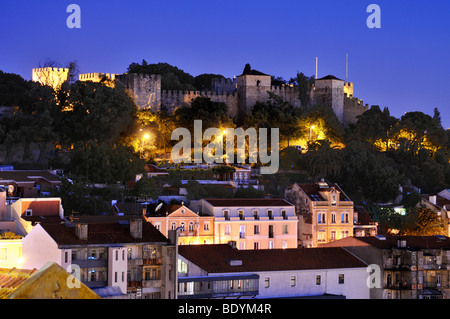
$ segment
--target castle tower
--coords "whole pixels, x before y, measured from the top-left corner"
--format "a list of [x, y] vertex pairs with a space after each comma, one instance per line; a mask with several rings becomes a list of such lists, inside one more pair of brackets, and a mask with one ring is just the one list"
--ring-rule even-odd
[[345, 82], [344, 85], [344, 95], [346, 95], [346, 97], [352, 97], [353, 95], [354, 89], [353, 82]]
[[139, 109], [150, 109], [153, 111], [160, 111], [161, 107], [161, 75], [137, 74], [133, 73], [131, 74], [127, 74], [117, 75], [116, 77], [124, 87], [129, 92], [131, 96], [134, 100]]
[[[315, 81], [314, 94], [314, 104], [323, 104], [329, 106], [331, 106], [336, 115], [338, 120], [342, 123], [344, 122], [344, 85], [345, 81], [337, 78], [333, 75], [329, 75]], [[350, 87], [353, 89], [353, 86]]]
[[69, 70], [70, 69], [66, 68], [46, 67], [44, 68], [34, 68], [32, 71], [32, 81], [41, 83], [43, 85], [47, 85], [51, 87], [55, 90], [58, 90], [64, 82], [68, 81], [69, 77]]
[[237, 87], [239, 98], [239, 109], [240, 113], [247, 113], [251, 111], [257, 102], [265, 102], [269, 96], [267, 92], [271, 90], [271, 76], [263, 73], [256, 70], [252, 70], [246, 74], [243, 74], [237, 77]]

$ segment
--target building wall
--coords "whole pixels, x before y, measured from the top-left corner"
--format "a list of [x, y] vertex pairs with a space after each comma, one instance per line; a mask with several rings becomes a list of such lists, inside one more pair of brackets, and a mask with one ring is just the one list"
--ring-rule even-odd
[[22, 252], [22, 239], [0, 239], [0, 268], [22, 268], [23, 261]]
[[266, 102], [269, 96], [266, 92], [271, 91], [271, 76], [263, 75], [242, 75], [237, 77], [237, 86], [239, 97], [239, 107], [240, 112], [245, 113], [251, 112], [251, 111], [257, 102]]
[[34, 268], [39, 269], [43, 266], [48, 262], [54, 262], [61, 266], [63, 258], [61, 251], [56, 243], [48, 234], [42, 227], [39, 223], [29, 234], [22, 239], [22, 252], [24, 260], [23, 267], [25, 269], [32, 269]]
[[[297, 234], [298, 220], [295, 215], [294, 206], [274, 207], [214, 207], [207, 202], [203, 201], [202, 209], [203, 213], [215, 216], [214, 223], [214, 228], [215, 244], [224, 244], [234, 240], [238, 249], [270, 249], [297, 248]], [[229, 219], [224, 217], [224, 211], [229, 211]], [[273, 219], [270, 219], [268, 213], [271, 209], [273, 213]], [[255, 219], [254, 214], [256, 210], [260, 219]], [[282, 211], [286, 211], [285, 218], [282, 215]], [[242, 217], [240, 217], [239, 211], [243, 211]], [[255, 233], [255, 226], [258, 231]], [[271, 232], [269, 235], [269, 228]]]
[[[262, 298], [298, 296], [318, 296], [326, 294], [339, 295], [345, 296], [348, 299], [370, 299], [370, 292], [366, 283], [367, 277], [366, 268], [345, 268], [341, 269], [326, 269], [285, 271], [271, 272], [256, 272], [260, 276], [259, 293], [258, 297]], [[344, 275], [344, 282], [339, 284], [339, 275]], [[317, 276], [320, 276], [320, 284], [317, 284]], [[293, 282], [292, 278], [295, 278], [295, 285], [292, 286]], [[269, 280], [269, 287], [267, 287], [267, 277]]]
[[122, 293], [125, 294], [127, 293], [127, 251], [126, 247], [108, 247], [108, 286], [112, 287], [116, 286], [120, 287]]

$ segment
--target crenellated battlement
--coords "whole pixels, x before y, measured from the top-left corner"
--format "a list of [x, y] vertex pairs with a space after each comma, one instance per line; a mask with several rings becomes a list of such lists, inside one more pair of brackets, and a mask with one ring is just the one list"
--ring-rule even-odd
[[61, 74], [62, 73], [69, 73], [69, 68], [48, 67], [42, 67], [44, 68], [34, 68], [32, 69], [33, 73], [37, 73], [52, 72]]
[[128, 79], [132, 78], [138, 80], [160, 81], [161, 81], [161, 75], [159, 74], [152, 74], [134, 73], [127, 73], [123, 74], [117, 75], [117, 78], [121, 79]]
[[162, 95], [171, 96], [198, 96], [211, 97], [209, 98], [221, 96], [222, 97], [237, 97], [237, 93], [235, 92], [223, 92], [203, 91], [193, 91], [173, 90], [162, 90], [161, 93]]
[[102, 80], [104, 78], [106, 78], [110, 80], [115, 80], [116, 74], [104, 73], [86, 73], [84, 74], [79, 74], [79, 80], [82, 81], [89, 81], [98, 82]]

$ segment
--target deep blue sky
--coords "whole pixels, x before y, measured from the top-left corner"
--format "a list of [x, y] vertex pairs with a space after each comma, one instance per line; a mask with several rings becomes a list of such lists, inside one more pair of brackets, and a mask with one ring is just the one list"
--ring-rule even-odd
[[[399, 117], [407, 111], [421, 111], [431, 115], [435, 107], [439, 108], [445, 129], [450, 126], [450, 2], [439, 0], [406, 1], [394, 0], [343, 0], [289, 0], [277, 1], [255, 0], [126, 0], [69, 0], [31, 1], [31, 0], [0, 1], [0, 71], [21, 74], [25, 79], [31, 79], [31, 69], [49, 58], [62, 63], [77, 59], [81, 72], [124, 73], [130, 63], [145, 60], [150, 63], [165, 62], [174, 65], [195, 76], [204, 73], [218, 73], [230, 77], [241, 74], [245, 64], [249, 62], [254, 69], [288, 79], [299, 71], [309, 75], [315, 75], [315, 58], [319, 56], [319, 76], [333, 74], [345, 80], [345, 55], [349, 53], [349, 80], [355, 83], [355, 95], [367, 104], [390, 108], [392, 115]], [[381, 5], [382, 29], [368, 29], [366, 7], [372, 3]], [[73, 2], [81, 7], [81, 29], [68, 29], [66, 8]]]

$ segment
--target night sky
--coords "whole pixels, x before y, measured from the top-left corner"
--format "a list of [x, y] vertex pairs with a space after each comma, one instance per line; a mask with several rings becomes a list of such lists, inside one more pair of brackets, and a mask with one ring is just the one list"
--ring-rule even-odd
[[[125, 73], [130, 63], [145, 60], [149, 63], [167, 62], [195, 76], [204, 73], [217, 73], [229, 77], [241, 74], [246, 62], [259, 71], [288, 79], [300, 72], [310, 76], [315, 75], [315, 58], [319, 57], [319, 77], [332, 74], [342, 79], [346, 77], [345, 56], [349, 55], [349, 80], [355, 84], [354, 95], [370, 105], [389, 107], [392, 115], [399, 117], [409, 111], [420, 111], [432, 115], [435, 107], [440, 110], [444, 128], [450, 128], [450, 2], [439, 0], [418, 1], [382, 0], [350, 0], [346, 1], [326, 0], [286, 0], [282, 1], [248, 0], [205, 0], [123, 1], [73, 0], [31, 1], [0, 1], [0, 70], [21, 75], [27, 80], [31, 79], [31, 69], [49, 58], [63, 64], [76, 59], [82, 72]], [[381, 29], [369, 29], [365, 23], [369, 14], [365, 11], [371, 2], [381, 6]], [[69, 29], [66, 24], [68, 4], [77, 3], [81, 8], [81, 29]]]

